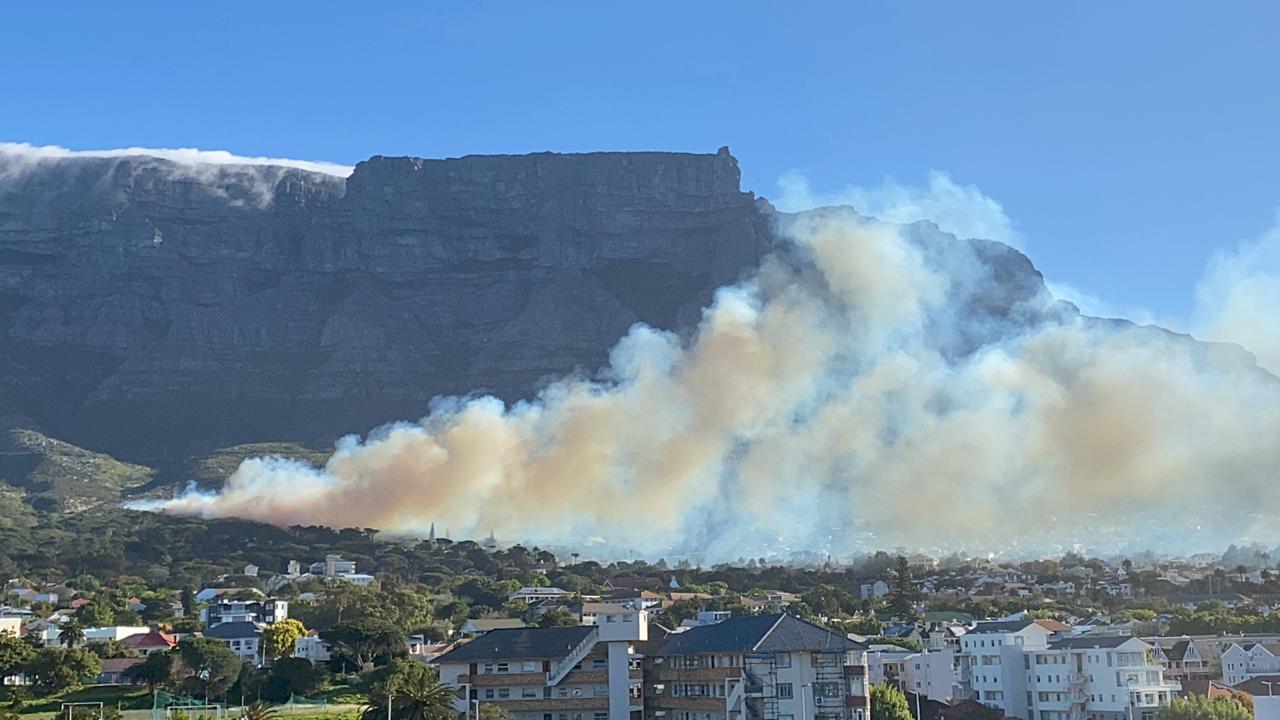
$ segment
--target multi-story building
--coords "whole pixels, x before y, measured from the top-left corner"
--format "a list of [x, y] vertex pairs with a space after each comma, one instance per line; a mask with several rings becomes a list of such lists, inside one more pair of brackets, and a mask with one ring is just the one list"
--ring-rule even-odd
[[1155, 657], [1165, 669], [1165, 678], [1181, 682], [1188, 680], [1206, 681], [1218, 678], [1217, 663], [1213, 656], [1213, 650], [1204, 643], [1188, 637], [1182, 638], [1162, 638], [1146, 639], [1152, 644]]
[[866, 646], [848, 639], [845, 635], [786, 614], [735, 617], [672, 634], [646, 658], [644, 712], [647, 720], [870, 720]]
[[1230, 645], [1223, 653], [1221, 659], [1223, 680], [1229, 685], [1236, 685], [1257, 676], [1280, 674], [1280, 643], [1266, 642], [1237, 642]]
[[259, 665], [263, 662], [261, 636], [262, 628], [261, 624], [250, 622], [225, 622], [206, 629], [203, 633], [203, 637], [218, 640], [224, 644], [243, 660], [250, 662], [255, 665]]
[[513, 720], [628, 720], [642, 711], [640, 644], [648, 640], [647, 611], [619, 607], [618, 611], [598, 614], [596, 626], [494, 629], [434, 659], [442, 682], [459, 690], [459, 711], [465, 711], [475, 703], [498, 703], [511, 712]]
[[230, 622], [245, 622], [271, 624], [288, 618], [288, 601], [275, 599], [247, 600], [221, 600], [203, 609], [200, 614], [200, 620], [208, 627]]
[[1178, 693], [1179, 685], [1164, 678], [1164, 667], [1156, 660], [1150, 644], [1130, 636], [1085, 636], [1053, 638], [1046, 628], [1030, 620], [979, 623], [963, 637], [959, 682], [961, 694], [1004, 712], [1006, 716], [1036, 720], [1149, 720]]

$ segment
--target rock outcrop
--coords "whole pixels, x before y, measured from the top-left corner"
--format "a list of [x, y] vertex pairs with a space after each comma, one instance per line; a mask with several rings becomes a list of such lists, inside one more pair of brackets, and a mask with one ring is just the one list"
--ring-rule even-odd
[[606, 363], [610, 347], [637, 321], [674, 329], [690, 327], [715, 289], [748, 273], [773, 246], [767, 205], [739, 187], [738, 163], [725, 149], [715, 154], [623, 153], [467, 157], [445, 160], [377, 156], [359, 164], [348, 179], [282, 167], [185, 165], [149, 157], [60, 159], [29, 163], [0, 155], [0, 414], [84, 446], [137, 460], [174, 457], [242, 442], [296, 439], [322, 441], [395, 419], [419, 417], [435, 396], [488, 391], [508, 399], [527, 397], [547, 379], [576, 371], [590, 374]]

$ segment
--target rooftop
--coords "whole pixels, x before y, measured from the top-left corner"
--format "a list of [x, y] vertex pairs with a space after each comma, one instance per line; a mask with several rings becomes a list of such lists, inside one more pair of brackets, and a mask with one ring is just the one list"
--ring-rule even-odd
[[503, 629], [492, 630], [469, 642], [459, 646], [437, 659], [437, 663], [458, 663], [491, 660], [558, 659], [566, 656], [575, 647], [598, 630], [587, 625], [567, 627]]
[[851, 640], [841, 633], [820, 626], [785, 613], [732, 617], [716, 624], [697, 627], [670, 635], [667, 642], [656, 654], [663, 655], [678, 655], [723, 652], [741, 652], [840, 651], [865, 650], [866, 646]]

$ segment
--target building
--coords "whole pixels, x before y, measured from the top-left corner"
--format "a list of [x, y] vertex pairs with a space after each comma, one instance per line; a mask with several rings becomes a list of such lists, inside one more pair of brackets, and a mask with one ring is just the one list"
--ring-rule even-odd
[[203, 609], [200, 614], [200, 619], [208, 628], [227, 622], [245, 622], [271, 624], [288, 618], [288, 601], [276, 599], [246, 600], [221, 600]]
[[599, 617], [603, 615], [622, 613], [627, 612], [630, 608], [624, 605], [613, 603], [583, 602], [580, 608], [579, 615], [581, 625], [596, 625]]
[[523, 587], [507, 596], [509, 601], [523, 601], [530, 604], [542, 601], [553, 600], [562, 600], [572, 594], [567, 591], [559, 588], [551, 587]]
[[371, 585], [376, 580], [374, 576], [356, 572], [356, 561], [344, 560], [340, 554], [327, 554], [324, 560], [311, 563], [307, 568], [307, 572], [303, 572], [301, 563], [297, 561], [288, 561], [285, 573], [274, 576], [267, 583], [268, 590], [273, 592], [289, 583], [295, 583], [315, 579], [346, 582], [364, 587]]
[[1165, 669], [1165, 677], [1184, 683], [1189, 680], [1209, 680], [1215, 678], [1217, 674], [1211, 651], [1204, 651], [1198, 642], [1189, 638], [1173, 639], [1170, 643], [1168, 638], [1157, 638], [1152, 644], [1155, 657]]
[[737, 617], [671, 634], [646, 658], [644, 715], [647, 720], [781, 720], [787, 718], [827, 720], [870, 720], [866, 646], [837, 632], [784, 613], [775, 614]]
[[309, 630], [307, 634], [295, 641], [294, 657], [307, 660], [313, 664], [327, 662], [332, 658], [328, 644], [323, 641], [316, 630]]
[[122, 639], [122, 644], [134, 649], [142, 656], [146, 656], [156, 652], [164, 652], [173, 648], [177, 642], [177, 636], [154, 630], [148, 632], [131, 635]]
[[261, 632], [261, 626], [252, 622], [226, 622], [207, 629], [203, 632], [203, 637], [219, 640], [244, 660], [257, 665], [262, 663]]
[[1280, 643], [1268, 642], [1244, 642], [1240, 643], [1232, 643], [1223, 654], [1221, 659], [1223, 680], [1229, 685], [1235, 686], [1257, 676], [1276, 674], [1280, 673]]
[[1130, 635], [1053, 637], [1047, 628], [1031, 620], [980, 622], [961, 638], [962, 649], [958, 693], [1001, 711], [1004, 715], [1029, 720], [1149, 720], [1180, 691], [1177, 683], [1164, 679], [1164, 668], [1155, 660], [1151, 645]]
[[476, 618], [465, 621], [459, 629], [459, 634], [468, 637], [476, 637], [491, 631], [501, 629], [517, 629], [526, 627], [526, 623], [517, 618]]
[[628, 720], [642, 709], [640, 657], [636, 649], [649, 638], [647, 611], [626, 608], [624, 612], [602, 614], [595, 626], [503, 629], [492, 630], [436, 658], [441, 681], [459, 691], [459, 712], [468, 709], [470, 702], [498, 703], [511, 712], [513, 720]]
[[143, 662], [142, 658], [108, 658], [100, 660], [100, 670], [94, 681], [99, 685], [139, 685], [141, 681], [134, 680], [126, 674], [127, 670]]
[[884, 597], [888, 595], [890, 591], [889, 585], [884, 580], [876, 580], [876, 581], [864, 583], [860, 586], [860, 598], [865, 600], [868, 599], [876, 599]]

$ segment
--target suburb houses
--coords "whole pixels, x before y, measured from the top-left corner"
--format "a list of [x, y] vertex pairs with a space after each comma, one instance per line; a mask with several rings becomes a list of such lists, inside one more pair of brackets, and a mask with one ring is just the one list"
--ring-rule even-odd
[[828, 629], [784, 613], [765, 615], [734, 617], [671, 634], [645, 661], [645, 719], [650, 720], [731, 720], [797, 718], [814, 718], [818, 720], [868, 720], [870, 716], [869, 691], [866, 681], [866, 646]]

